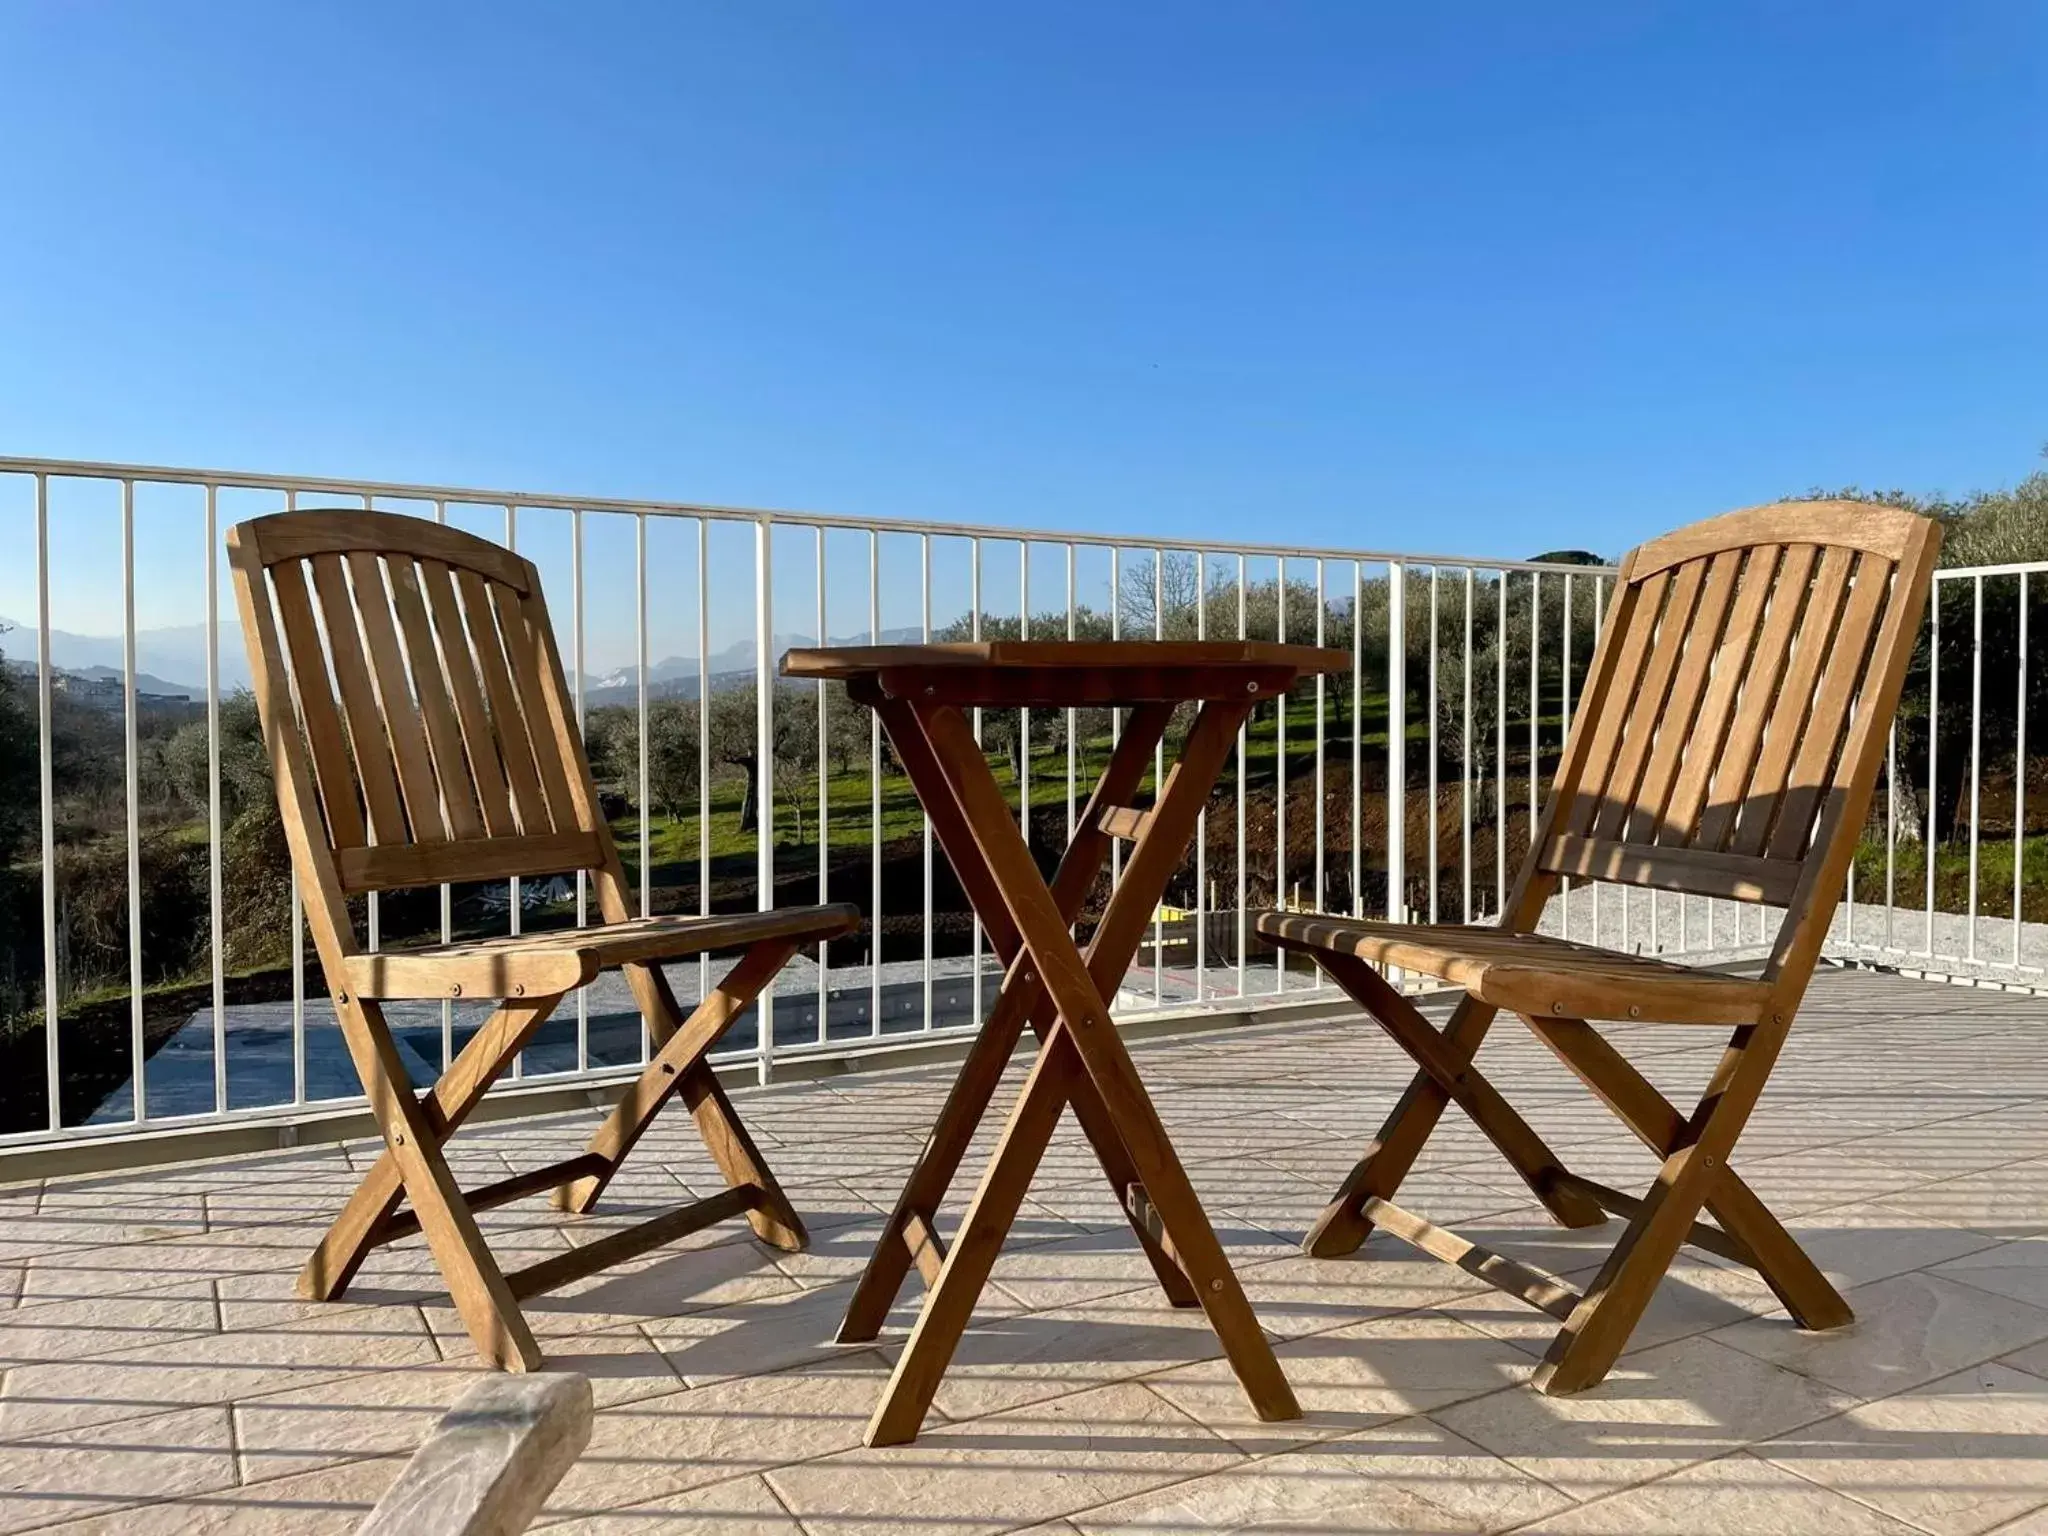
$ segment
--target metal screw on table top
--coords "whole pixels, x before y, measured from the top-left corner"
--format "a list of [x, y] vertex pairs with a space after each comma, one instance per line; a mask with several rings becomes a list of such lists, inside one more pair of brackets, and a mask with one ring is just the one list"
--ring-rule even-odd
[[524, 983], [515, 983], [512, 989], [512, 996], [523, 996], [525, 992]]
[[1210, 1284], [1211, 1292], [1221, 1292], [1224, 1287], [1224, 1281], [1219, 1277], [1212, 1280]]
[[1259, 691], [1259, 684], [1255, 681], [1249, 681], [1246, 685], [1247, 691], [1251, 693], [1255, 693]]
[[451, 984], [449, 991], [451, 997], [460, 997], [462, 992], [460, 983]]
[[924, 690], [926, 697], [935, 696], [935, 686], [931, 685], [927, 685]]

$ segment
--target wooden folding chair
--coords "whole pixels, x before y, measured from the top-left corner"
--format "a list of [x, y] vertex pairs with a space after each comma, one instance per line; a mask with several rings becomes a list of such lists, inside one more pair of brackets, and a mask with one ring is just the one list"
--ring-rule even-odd
[[[1321, 1257], [1353, 1252], [1375, 1225], [1553, 1315], [1563, 1324], [1535, 1378], [1555, 1395], [1593, 1386], [1609, 1371], [1682, 1243], [1756, 1269], [1803, 1328], [1830, 1329], [1852, 1319], [1848, 1305], [1727, 1162], [1768, 1078], [1818, 958], [1863, 822], [1932, 579], [1940, 526], [1899, 510], [1848, 502], [1811, 502], [1742, 510], [1674, 532], [1627, 555], [1548, 803], [1498, 926], [1411, 925], [1267, 911], [1256, 929], [1280, 948], [1308, 952], [1422, 1069], [1304, 1242]], [[1449, 1102], [1458, 1103], [1561, 1224], [1579, 1227], [1626, 1215], [1627, 1231], [1586, 1291], [1470, 1243], [1391, 1202]], [[1761, 979], [1746, 979], [1546, 937], [1532, 930], [1565, 875], [1781, 907], [1785, 911]], [[1653, 1187], [1640, 1200], [1570, 1172], [1473, 1064], [1497, 1009], [1515, 1013], [1663, 1163]], [[1695, 1111], [1684, 1116], [1588, 1022], [1732, 1025], [1731, 1039]], [[1466, 990], [1441, 1032], [1376, 968], [1391, 965], [1441, 978]]]
[[[482, 1358], [505, 1369], [534, 1370], [542, 1358], [517, 1303], [741, 1213], [764, 1242], [792, 1251], [806, 1244], [805, 1231], [705, 1060], [713, 1044], [800, 947], [851, 931], [860, 915], [846, 904], [707, 918], [629, 918], [624, 872], [598, 802], [534, 565], [498, 545], [426, 520], [372, 512], [321, 510], [266, 516], [231, 528], [227, 540], [258, 706], [306, 915], [348, 1047], [388, 1147], [302, 1270], [300, 1292], [315, 1300], [340, 1296], [371, 1249], [422, 1232]], [[656, 1049], [582, 1155], [474, 1190], [458, 1188], [442, 1149], [562, 998], [603, 970], [622, 968]], [[506, 1276], [483, 1242], [472, 1212], [551, 1188], [561, 1209], [587, 1213], [656, 1113], [680, 1091], [729, 1189]], [[604, 925], [393, 952], [366, 953], [351, 924], [348, 897], [386, 889], [564, 873], [589, 871]], [[498, 999], [501, 1003], [425, 1097], [417, 1097], [381, 1009], [387, 999]], [[659, 962], [744, 945], [743, 957], [686, 1020]]]

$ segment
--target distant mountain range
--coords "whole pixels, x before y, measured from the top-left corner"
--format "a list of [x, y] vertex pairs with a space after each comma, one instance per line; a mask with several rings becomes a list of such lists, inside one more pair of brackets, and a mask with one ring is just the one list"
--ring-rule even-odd
[[[136, 631], [137, 688], [139, 692], [205, 698], [207, 629], [201, 624]], [[123, 675], [123, 644], [121, 636], [93, 636], [52, 629], [51, 660], [56, 669], [88, 678]], [[696, 697], [701, 669], [695, 656], [668, 656], [648, 668], [649, 697]], [[638, 696], [639, 668], [631, 666], [588, 675], [585, 696], [588, 705], [631, 704]], [[238, 625], [224, 618], [219, 630], [219, 677], [223, 696], [251, 686]], [[38, 655], [36, 626], [0, 616], [0, 654], [12, 665], [33, 670]], [[755, 671], [757, 650], [751, 636], [711, 655], [708, 670], [714, 683]], [[777, 633], [773, 641], [776, 654], [817, 643], [810, 635]], [[920, 640], [921, 629], [910, 627], [882, 631], [881, 641], [892, 645]], [[829, 639], [831, 645], [864, 645], [870, 637], [866, 633]]]
[[[751, 676], [756, 670], [758, 652], [751, 636], [709, 656], [708, 667], [701, 669], [696, 657], [670, 656], [650, 665], [646, 671], [649, 698], [697, 697], [701, 672], [706, 670], [715, 688], [721, 681]], [[604, 673], [590, 673], [585, 684], [585, 704], [590, 707], [634, 703], [638, 698], [639, 667], [629, 666]], [[801, 633], [777, 634], [771, 642], [778, 657], [789, 649], [811, 647], [819, 642]], [[882, 630], [879, 644], [915, 643], [923, 637], [919, 626]], [[827, 639], [829, 646], [871, 644], [869, 633]]]
[[[207, 634], [203, 623], [155, 629], [139, 629], [135, 635], [138, 691], [184, 695], [203, 701], [205, 694]], [[55, 629], [51, 631], [51, 661], [55, 669], [87, 676], [122, 673], [124, 661], [122, 636], [88, 636]], [[238, 625], [223, 619], [219, 637], [219, 674], [223, 694], [250, 686]], [[0, 615], [0, 652], [10, 661], [34, 667], [38, 655], [36, 626]]]

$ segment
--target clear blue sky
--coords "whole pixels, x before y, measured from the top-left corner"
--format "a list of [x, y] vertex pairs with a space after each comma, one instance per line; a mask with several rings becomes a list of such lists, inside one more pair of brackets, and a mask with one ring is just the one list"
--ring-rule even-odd
[[1042, 4], [349, 5], [0, 1], [0, 452], [201, 464], [1071, 527], [1521, 555], [1566, 544], [1612, 552], [1657, 527], [1823, 482], [1966, 490], [2027, 474], [2048, 431], [2048, 7], [2029, 3], [1664, 5]]

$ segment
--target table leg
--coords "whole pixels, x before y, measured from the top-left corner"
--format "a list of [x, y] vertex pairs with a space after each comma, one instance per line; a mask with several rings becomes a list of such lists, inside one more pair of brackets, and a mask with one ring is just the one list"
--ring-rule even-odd
[[[929, 1232], [1027, 1021], [1043, 1042], [1052, 1025], [1053, 1011], [1042, 986], [1021, 974], [1014, 961], [1021, 947], [1002, 899], [923, 732], [906, 704], [870, 693], [860, 699], [878, 710], [951, 865], [1006, 967], [1004, 983], [855, 1289], [838, 1336], [842, 1343], [876, 1338], [913, 1262], [912, 1244], [920, 1231]], [[1051, 883], [1054, 899], [1068, 923], [1074, 919], [1106, 860], [1111, 840], [1095, 825], [1099, 809], [1128, 802], [1142, 781], [1173, 711], [1164, 705], [1135, 710]], [[1138, 1175], [1093, 1085], [1084, 1074], [1075, 1078], [1074, 1109], [1121, 1207], [1130, 1212], [1128, 1192]], [[1132, 1216], [1131, 1227], [1172, 1305], [1194, 1306], [1198, 1299], [1184, 1274], [1147, 1227]]]
[[[1031, 960], [1060, 1014], [963, 1225], [963, 1242], [950, 1254], [868, 1432], [869, 1444], [895, 1443], [916, 1433], [1058, 1115], [1069, 1049], [1100, 1093], [1168, 1243], [1190, 1280], [1257, 1414], [1267, 1420], [1299, 1417], [1298, 1406], [1109, 1016], [1105, 998], [1119, 981], [1142, 928], [1184, 852], [1198, 814], [1250, 704], [1205, 705], [1145, 827], [1085, 961], [1013, 822], [1003, 796], [960, 711], [948, 705], [912, 704], [914, 713]], [[962, 1254], [971, 1233], [974, 1252]]]

